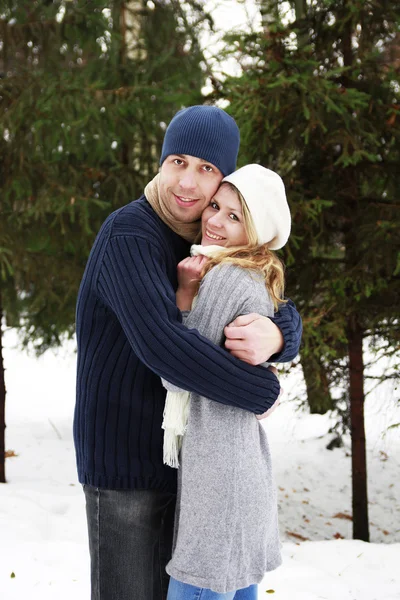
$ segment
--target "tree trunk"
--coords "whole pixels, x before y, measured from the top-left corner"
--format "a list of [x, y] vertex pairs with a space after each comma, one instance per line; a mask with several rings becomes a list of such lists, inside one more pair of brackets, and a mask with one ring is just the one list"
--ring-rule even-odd
[[299, 30], [297, 36], [297, 45], [299, 49], [303, 48], [310, 41], [308, 32], [305, 21], [307, 6], [306, 0], [295, 0], [295, 15]]
[[[350, 314], [347, 329], [349, 364], [349, 388], [352, 454], [352, 500], [353, 522], [353, 538], [369, 542], [368, 496], [367, 489], [366, 445], [364, 419], [364, 390], [363, 331], [356, 314]], [[344, 19], [341, 45], [343, 56], [344, 66], [352, 68], [353, 64], [352, 34], [354, 26], [352, 18]], [[345, 189], [349, 190], [352, 200], [349, 204], [349, 208], [353, 213], [353, 220], [358, 208], [359, 187], [355, 170], [350, 166], [345, 171]], [[350, 269], [359, 263], [359, 257], [353, 253], [354, 232], [349, 230], [346, 235], [346, 262]], [[349, 18], [349, 0], [345, 0], [343, 7], [344, 13]], [[346, 87], [352, 86], [348, 72], [343, 78]], [[349, 145], [349, 153], [353, 154], [353, 147]], [[348, 294], [353, 293], [349, 289]]]
[[5, 472], [5, 401], [6, 397], [5, 378], [5, 374], [2, 350], [2, 316], [1, 293], [0, 296], [0, 483], [6, 483]]
[[260, 4], [260, 11], [262, 27], [266, 35], [269, 35], [270, 24], [280, 24], [279, 3], [275, 0], [263, 0]]
[[141, 40], [142, 36], [142, 26], [143, 18], [148, 10], [144, 4], [143, 0], [129, 0], [124, 3], [121, 14], [121, 34], [125, 39], [125, 49], [126, 57], [135, 60], [146, 60], [146, 51]]
[[369, 542], [368, 496], [367, 486], [366, 443], [364, 421], [364, 370], [362, 341], [363, 343], [363, 332], [355, 315], [349, 320], [348, 329], [350, 391], [350, 405], [352, 452], [352, 498], [353, 520], [353, 538]]
[[324, 366], [317, 357], [313, 355], [309, 355], [306, 357], [301, 357], [301, 364], [306, 385], [307, 393], [307, 400], [311, 413], [324, 414], [329, 410], [334, 408], [333, 402], [329, 387], [329, 382], [326, 370]]

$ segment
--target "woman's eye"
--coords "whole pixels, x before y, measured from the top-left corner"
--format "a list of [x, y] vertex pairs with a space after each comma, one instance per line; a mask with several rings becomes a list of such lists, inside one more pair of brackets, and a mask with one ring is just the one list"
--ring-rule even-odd
[[217, 209], [219, 208], [217, 203], [215, 202], [211, 202], [210, 205], [212, 208]]
[[232, 220], [239, 221], [238, 217], [236, 215], [232, 213], [231, 212], [230, 216]]

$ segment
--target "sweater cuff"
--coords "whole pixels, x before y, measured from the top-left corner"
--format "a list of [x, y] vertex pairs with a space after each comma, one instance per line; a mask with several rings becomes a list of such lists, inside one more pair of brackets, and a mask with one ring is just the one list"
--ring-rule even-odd
[[286, 321], [278, 320], [273, 317], [270, 317], [271, 321], [278, 326], [282, 333], [284, 341], [284, 345], [282, 351], [273, 355], [269, 358], [269, 362], [273, 363], [277, 362], [280, 363], [289, 362], [293, 360], [297, 354], [297, 350], [294, 355], [294, 348], [297, 348], [299, 341], [298, 336], [294, 330], [291, 321]]

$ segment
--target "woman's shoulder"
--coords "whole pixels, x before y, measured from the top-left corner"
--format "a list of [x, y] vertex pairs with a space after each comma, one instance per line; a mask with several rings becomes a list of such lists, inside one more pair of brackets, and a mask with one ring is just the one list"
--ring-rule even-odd
[[210, 306], [216, 306], [221, 307], [221, 302], [228, 310], [228, 307], [235, 307], [241, 311], [237, 314], [248, 314], [253, 312], [267, 316], [274, 315], [274, 306], [270, 295], [265, 284], [265, 280], [261, 272], [245, 268], [241, 266], [227, 262], [223, 262], [213, 267], [206, 275], [203, 279], [200, 286], [198, 297], [200, 303], [205, 303]]
[[200, 289], [215, 287], [222, 289], [226, 293], [228, 292], [243, 296], [250, 293], [253, 296], [257, 289], [261, 291], [265, 294], [266, 290], [264, 277], [261, 272], [243, 267], [229, 262], [224, 262], [214, 266], [205, 276], [202, 281]]
[[223, 262], [216, 265], [208, 272], [204, 278], [204, 280], [208, 278], [210, 280], [220, 279], [235, 280], [238, 282], [242, 281], [248, 284], [252, 282], [265, 285], [265, 281], [261, 272], [256, 269], [249, 269], [233, 263], [227, 262]]
[[256, 312], [266, 316], [270, 316], [274, 314], [274, 305], [270, 294], [266, 286], [265, 279], [261, 271], [254, 269], [250, 269], [234, 264], [228, 262], [217, 265], [210, 270], [203, 281], [209, 276], [209, 280], [205, 283], [208, 288], [207, 293], [212, 289], [215, 294], [217, 287], [226, 299], [231, 299], [233, 303], [239, 299], [244, 308], [244, 313]]

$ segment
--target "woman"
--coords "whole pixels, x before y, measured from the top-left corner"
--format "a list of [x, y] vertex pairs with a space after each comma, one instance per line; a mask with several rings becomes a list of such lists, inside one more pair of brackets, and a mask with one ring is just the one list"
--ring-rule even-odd
[[[277, 516], [277, 498], [272, 476], [271, 460], [266, 433], [253, 413], [218, 403], [197, 395], [184, 392], [164, 381], [168, 391], [164, 422], [166, 463], [177, 467], [177, 456], [184, 431], [178, 478], [178, 493], [172, 558], [166, 569], [171, 577], [167, 600], [256, 600], [257, 586], [266, 572], [277, 568], [281, 563]], [[177, 305], [182, 310], [185, 326], [194, 328], [217, 344], [223, 344], [225, 326], [241, 314], [256, 313], [272, 316], [283, 296], [284, 277], [282, 264], [270, 249], [280, 249], [286, 242], [290, 232], [290, 215], [282, 179], [275, 173], [258, 165], [248, 165], [224, 178], [215, 196], [202, 215], [202, 245], [192, 247], [194, 257], [184, 260], [178, 267]], [[229, 372], [225, 382], [229, 386]]]

